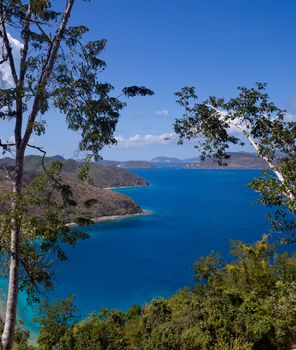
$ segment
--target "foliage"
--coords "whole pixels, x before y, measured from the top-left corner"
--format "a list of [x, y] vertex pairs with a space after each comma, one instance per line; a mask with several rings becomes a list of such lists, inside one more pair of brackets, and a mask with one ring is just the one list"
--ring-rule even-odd
[[50, 304], [47, 309], [42, 308], [41, 330], [37, 349], [89, 350], [94, 349], [128, 349], [132, 350], [145, 349], [187, 350], [210, 349], [255, 350], [266, 349], [290, 349], [296, 342], [296, 328], [295, 324], [296, 310], [296, 255], [278, 252], [265, 236], [253, 245], [233, 241], [232, 255], [234, 260], [230, 262], [222, 261], [214, 256], [199, 259], [195, 266], [196, 283], [193, 288], [181, 290], [170, 298], [155, 300], [141, 308], [135, 305], [130, 308], [128, 312], [102, 310], [98, 315], [92, 314], [82, 321], [73, 323], [73, 314], [68, 312], [69, 299], [64, 302], [68, 305], [66, 309], [60, 304], [56, 305]]
[[70, 296], [66, 299], [61, 301], [57, 304], [52, 303], [48, 302], [43, 302], [40, 307], [40, 316], [35, 321], [40, 323], [41, 328], [38, 340], [41, 349], [48, 350], [55, 348], [59, 342], [60, 339], [64, 336], [67, 331], [67, 328], [73, 324], [75, 320], [75, 314], [77, 310], [73, 305], [73, 300], [74, 298]]
[[[52, 277], [53, 273], [53, 263], [55, 259], [66, 260], [67, 258], [63, 250], [63, 245], [69, 244], [74, 246], [78, 240], [88, 238], [88, 235], [82, 232], [71, 230], [65, 225], [66, 212], [72, 207], [76, 206], [71, 188], [60, 180], [60, 176], [62, 169], [61, 163], [57, 162], [52, 164], [49, 170], [43, 175], [37, 177], [24, 188], [22, 194], [19, 199], [19, 204], [17, 208], [11, 210], [8, 206], [0, 215], [0, 219], [2, 224], [0, 228], [1, 236], [0, 240], [1, 246], [2, 260], [6, 261], [6, 252], [9, 250], [11, 218], [17, 216], [22, 218], [21, 224], [22, 238], [20, 245], [20, 290], [26, 290], [29, 301], [39, 301], [39, 296], [40, 288], [53, 289]], [[2, 199], [4, 206], [11, 201], [14, 195], [8, 192]], [[4, 269], [3, 273], [5, 275], [9, 272]]]
[[[280, 109], [271, 101], [265, 90], [267, 84], [257, 83], [254, 88], [238, 87], [239, 93], [237, 97], [228, 100], [211, 96], [200, 103], [196, 103], [197, 96], [194, 87], [185, 87], [175, 94], [178, 98], [177, 102], [184, 110], [183, 116], [175, 121], [174, 128], [179, 137], [180, 145], [186, 140], [197, 139], [196, 147], [201, 150], [201, 158], [212, 157], [216, 159], [220, 165], [224, 165], [229, 157], [227, 150], [230, 145], [243, 145], [244, 138], [251, 144], [257, 153], [266, 163], [270, 170], [265, 172], [248, 185], [261, 194], [260, 201], [269, 206], [275, 206], [278, 210], [272, 221], [276, 229], [281, 231], [290, 230], [292, 240], [296, 227], [295, 215], [296, 207], [296, 121], [289, 119], [285, 110]], [[233, 130], [241, 133], [242, 138]]]
[[[46, 152], [40, 147], [30, 143], [33, 134], [40, 136], [46, 132], [46, 113], [53, 107], [63, 115], [70, 130], [81, 133], [79, 149], [87, 154], [86, 158], [94, 157], [98, 161], [102, 147], [116, 143], [114, 133], [120, 114], [126, 103], [120, 99], [122, 95], [126, 97], [153, 95], [153, 91], [142, 86], [123, 87], [121, 96], [112, 96], [113, 85], [99, 80], [99, 73], [105, 69], [106, 64], [100, 57], [107, 40], [101, 39], [88, 42], [83, 38], [89, 29], [83, 25], [69, 26], [68, 22], [71, 15], [75, 0], [66, 0], [62, 2], [65, 7], [61, 12], [61, 4], [47, 0], [1, 0], [0, 5], [0, 37], [1, 41], [0, 64], [6, 64], [10, 70], [12, 81], [0, 88], [0, 118], [13, 123], [14, 141], [3, 143], [0, 139], [0, 146], [4, 154], [8, 152], [15, 154], [14, 167], [6, 172], [13, 192], [4, 199], [4, 203], [10, 200], [11, 208], [1, 215], [1, 258], [6, 257], [9, 268], [9, 278], [4, 329], [0, 341], [0, 349], [11, 350], [16, 320], [18, 289], [26, 289], [33, 301], [38, 300], [36, 292], [40, 285], [46, 288], [52, 288], [50, 264], [45, 256], [55, 255], [62, 260], [66, 258], [61, 245], [65, 243], [75, 244], [77, 239], [86, 238], [83, 234], [71, 231], [66, 227], [62, 216], [63, 210], [67, 207], [76, 205], [70, 187], [62, 183], [55, 172], [60, 171], [60, 165], [56, 164], [43, 176], [34, 180], [31, 186], [24, 187], [24, 157], [28, 148], [38, 150], [45, 156]], [[21, 40], [20, 61], [15, 59], [12, 49], [12, 33]], [[40, 208], [43, 212], [38, 216], [30, 213], [30, 207]], [[56, 200], [53, 193], [60, 191], [60, 200]], [[82, 168], [81, 177], [86, 178], [85, 168]]]

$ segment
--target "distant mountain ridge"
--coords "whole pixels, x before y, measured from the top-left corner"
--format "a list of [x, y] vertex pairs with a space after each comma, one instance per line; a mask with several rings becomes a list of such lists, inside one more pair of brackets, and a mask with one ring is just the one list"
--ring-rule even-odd
[[227, 165], [222, 167], [218, 165], [217, 161], [210, 158], [208, 158], [203, 161], [198, 157], [186, 159], [181, 159], [173, 157], [169, 157], [161, 156], [153, 158], [151, 161], [140, 161], [142, 160], [134, 161], [102, 161], [103, 165], [107, 166], [111, 164], [121, 168], [154, 168], [165, 167], [188, 168], [198, 168], [217, 169], [221, 168], [238, 169], [267, 169], [266, 163], [255, 153], [243, 152], [228, 152], [230, 158], [226, 160]]
[[160, 156], [158, 157], [153, 158], [150, 162], [153, 163], [180, 163], [184, 162], [184, 161], [177, 158], [171, 157]]
[[221, 168], [238, 169], [266, 169], [267, 165], [265, 161], [259, 157], [256, 153], [238, 152], [229, 152], [230, 158], [225, 161], [227, 165], [223, 166], [219, 166], [219, 164], [215, 160], [208, 158], [201, 162], [188, 165], [188, 167], [198, 168], [217, 169]]
[[[90, 175], [93, 179], [96, 186], [102, 188], [130, 186], [143, 186], [147, 185], [147, 181], [123, 170], [130, 168], [156, 168], [161, 167], [196, 168], [203, 168], [216, 169], [220, 168], [239, 169], [266, 169], [266, 163], [254, 153], [244, 152], [228, 152], [230, 158], [226, 160], [227, 166], [220, 167], [217, 162], [211, 158], [201, 161], [200, 157], [181, 159], [174, 157], [170, 157], [162, 156], [156, 157], [149, 161], [145, 160], [129, 160], [125, 161], [103, 160], [96, 163], [90, 163]], [[61, 161], [64, 167], [64, 171], [68, 173], [78, 173], [80, 167], [82, 163], [73, 159], [64, 159], [61, 155], [56, 155], [51, 157], [46, 157], [45, 162], [46, 166], [55, 161]], [[25, 163], [25, 170], [42, 170], [41, 163], [41, 156], [26, 156]], [[9, 166], [14, 165], [14, 159], [7, 157], [0, 159], [0, 168], [4, 165]]]

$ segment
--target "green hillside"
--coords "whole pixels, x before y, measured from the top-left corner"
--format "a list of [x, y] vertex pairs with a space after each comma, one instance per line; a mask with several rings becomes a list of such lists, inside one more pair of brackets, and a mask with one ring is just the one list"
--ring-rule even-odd
[[[97, 163], [90, 163], [89, 175], [95, 186], [102, 188], [132, 186], [145, 186], [149, 184], [145, 180], [122, 169], [118, 167], [114, 166], [104, 166]], [[56, 161], [60, 161], [63, 165], [63, 169], [64, 173], [78, 174], [81, 168], [82, 163], [73, 159], [64, 159], [60, 156], [56, 156], [52, 157], [46, 157], [44, 163], [47, 168], [52, 162]], [[25, 172], [42, 172], [42, 157], [40, 156], [31, 155], [25, 157]], [[0, 167], [7, 166], [13, 166], [15, 161], [11, 158], [8, 157], [0, 159]]]

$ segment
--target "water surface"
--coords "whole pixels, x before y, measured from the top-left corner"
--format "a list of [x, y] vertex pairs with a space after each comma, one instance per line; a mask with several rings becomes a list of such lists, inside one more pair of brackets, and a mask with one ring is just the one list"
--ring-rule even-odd
[[[100, 307], [113, 308], [127, 310], [132, 304], [149, 302], [152, 298], [169, 296], [181, 288], [193, 284], [193, 273], [192, 266], [198, 257], [207, 255], [214, 250], [220, 252], [222, 256], [227, 256], [230, 239], [238, 239], [250, 242], [260, 239], [261, 235], [270, 228], [265, 218], [266, 208], [256, 202], [257, 194], [247, 188], [246, 184], [260, 172], [252, 170], [231, 170], [165, 169], [133, 169], [132, 172], [145, 178], [150, 183], [149, 187], [118, 189], [119, 192], [129, 195], [144, 208], [152, 211], [151, 215], [102, 223], [83, 228], [91, 237], [89, 241], [80, 242], [76, 248], [66, 248], [69, 262], [56, 264], [56, 288], [51, 297], [56, 298], [76, 295], [75, 302], [84, 316], [93, 311], [99, 311]], [[32, 329], [33, 325], [28, 322], [32, 313], [25, 309], [26, 323]]]

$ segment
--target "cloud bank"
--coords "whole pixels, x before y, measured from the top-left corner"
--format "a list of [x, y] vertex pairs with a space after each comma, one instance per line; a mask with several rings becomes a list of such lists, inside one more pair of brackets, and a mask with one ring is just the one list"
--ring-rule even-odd
[[138, 134], [136, 134], [127, 138], [121, 135], [119, 135], [115, 137], [117, 141], [117, 146], [115, 147], [123, 148], [142, 147], [150, 145], [162, 145], [176, 143], [177, 139], [178, 139], [176, 134], [174, 133], [164, 133], [162, 134], [156, 135], [150, 134], [144, 135], [142, 136]]
[[[10, 68], [9, 63], [10, 62], [6, 61], [4, 63], [0, 65], [0, 87], [3, 88], [8, 88], [14, 86], [13, 78], [12, 77]], [[8, 33], [7, 32], [10, 43], [10, 44], [12, 48], [12, 53], [15, 60], [16, 67], [18, 67], [20, 60], [20, 52], [23, 46], [21, 42], [14, 38]], [[2, 41], [1, 46], [3, 46], [3, 42]]]

